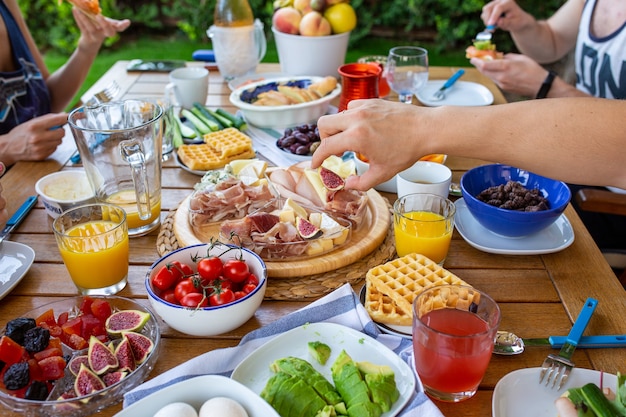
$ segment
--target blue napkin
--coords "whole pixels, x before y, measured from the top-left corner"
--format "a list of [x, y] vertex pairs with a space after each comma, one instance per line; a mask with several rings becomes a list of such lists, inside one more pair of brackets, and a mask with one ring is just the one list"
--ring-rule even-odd
[[[365, 333], [395, 352], [414, 369], [412, 356], [412, 342], [408, 339], [392, 335], [381, 333], [360, 302], [358, 297], [348, 283], [307, 306], [284, 317], [268, 325], [251, 332], [243, 337], [239, 345], [235, 347], [213, 350], [188, 361], [144, 383], [124, 395], [124, 408], [144, 397], [172, 384], [200, 375], [217, 374], [229, 377], [236, 366], [246, 357], [275, 336], [307, 323], [324, 322], [340, 324]], [[440, 411], [424, 392], [417, 377], [416, 391], [409, 402], [398, 416], [404, 417], [416, 416], [425, 417], [444, 417]]]

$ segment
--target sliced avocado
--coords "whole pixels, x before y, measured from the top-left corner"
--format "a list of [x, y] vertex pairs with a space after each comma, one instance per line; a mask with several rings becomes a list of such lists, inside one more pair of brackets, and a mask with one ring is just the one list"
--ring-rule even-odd
[[386, 365], [378, 365], [370, 362], [362, 361], [360, 362], [356, 362], [357, 367], [362, 374], [374, 374], [389, 375], [394, 376], [393, 370], [390, 366]]
[[349, 416], [350, 414], [350, 408], [358, 404], [371, 402], [367, 386], [360, 373], [356, 365], [348, 354], [343, 349], [331, 367], [332, 377], [337, 390], [345, 402]]
[[314, 389], [319, 396], [328, 404], [333, 405], [342, 402], [342, 398], [332, 384], [308, 362], [303, 359], [295, 357], [287, 357], [276, 360], [269, 367], [275, 372], [282, 372], [301, 379], [307, 384]]
[[328, 345], [323, 343], [319, 341], [315, 341], [311, 342], [308, 342], [309, 351], [312, 357], [321, 365], [325, 365], [329, 358], [331, 353], [331, 349]]
[[364, 374], [365, 381], [370, 393], [372, 401], [380, 406], [383, 412], [387, 412], [399, 397], [399, 392], [397, 389], [393, 372], [391, 375], [375, 374]]
[[314, 417], [326, 404], [324, 400], [308, 385], [302, 379], [280, 372], [271, 377], [260, 396], [265, 399], [282, 417]]
[[379, 405], [371, 402], [363, 403], [356, 404], [348, 408], [348, 417], [380, 417], [383, 412]]
[[315, 417], [336, 417], [336, 414], [333, 406], [331, 405], [326, 405], [323, 409], [318, 412]]
[[474, 47], [478, 50], [495, 50], [495, 44], [494, 44], [489, 40], [478, 40], [473, 42]]

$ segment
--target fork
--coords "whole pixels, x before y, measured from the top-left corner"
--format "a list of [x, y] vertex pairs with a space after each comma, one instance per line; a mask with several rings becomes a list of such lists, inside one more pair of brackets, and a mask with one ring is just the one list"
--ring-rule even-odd
[[480, 32], [476, 35], [475, 40], [480, 41], [490, 41], [496, 28], [495, 24], [491, 25], [487, 25], [485, 30], [484, 30]]
[[442, 101], [445, 96], [445, 92], [466, 72], [462, 69], [459, 69], [456, 73], [447, 80], [432, 96], [432, 100], [437, 101]]
[[545, 385], [548, 386], [552, 381], [551, 388], [555, 388], [560, 389], [566, 381], [575, 365], [571, 360], [571, 358], [586, 328], [597, 305], [598, 301], [592, 298], [588, 298], [585, 303], [563, 345], [558, 355], [553, 354], [549, 354], [543, 362], [540, 374], [540, 383], [544, 382], [545, 377]]
[[89, 107], [94, 106], [98, 104], [109, 102], [113, 100], [117, 97], [121, 90], [120, 85], [114, 80], [104, 88], [100, 91], [95, 93], [84, 105]]

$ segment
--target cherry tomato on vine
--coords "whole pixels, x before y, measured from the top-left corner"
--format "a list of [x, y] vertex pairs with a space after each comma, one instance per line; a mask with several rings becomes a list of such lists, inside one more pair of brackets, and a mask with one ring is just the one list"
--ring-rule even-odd
[[198, 272], [203, 281], [212, 281], [218, 279], [222, 274], [223, 268], [223, 264], [220, 258], [216, 257], [209, 257], [199, 260], [197, 263]]
[[176, 299], [180, 302], [184, 296], [190, 293], [201, 293], [200, 289], [196, 287], [193, 278], [186, 278], [179, 282], [176, 286], [174, 290], [175, 295]]
[[237, 259], [230, 259], [224, 263], [223, 268], [223, 274], [225, 278], [235, 283], [240, 283], [246, 280], [250, 274], [249, 268], [245, 261]]
[[177, 261], [173, 261], [172, 264], [176, 264], [178, 266], [182, 272], [183, 276], [189, 276], [194, 274], [193, 269], [188, 265]]
[[257, 286], [257, 285], [250, 283], [248, 284], [244, 284], [242, 288], [242, 291], [247, 294], [251, 293]]
[[246, 296], [248, 294], [242, 290], [239, 291], [235, 291], [234, 294], [236, 300], [240, 299]]
[[156, 288], [160, 290], [165, 290], [173, 286], [182, 276], [182, 272], [176, 265], [172, 263], [168, 263], [159, 269], [159, 271], [152, 278], [152, 285]]
[[244, 285], [251, 284], [255, 286], [257, 286], [259, 285], [259, 281], [255, 274], [250, 273], [248, 277], [244, 282]]
[[235, 295], [231, 289], [223, 289], [219, 292], [216, 292], [209, 297], [209, 304], [212, 306], [217, 306], [224, 305], [230, 303], [235, 300]]
[[208, 298], [204, 294], [200, 293], [187, 293], [180, 301], [180, 305], [188, 307], [205, 307], [209, 305]]

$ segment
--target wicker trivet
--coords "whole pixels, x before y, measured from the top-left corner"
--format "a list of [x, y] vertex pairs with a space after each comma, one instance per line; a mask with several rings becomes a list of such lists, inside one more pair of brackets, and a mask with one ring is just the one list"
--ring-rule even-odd
[[[384, 263], [392, 259], [395, 255], [395, 247], [393, 235], [393, 226], [391, 226], [382, 244], [366, 257], [354, 263], [330, 272], [294, 278], [269, 279], [264, 299], [273, 300], [286, 300], [318, 298], [330, 292], [346, 283], [353, 285], [360, 281], [364, 281], [367, 271], [373, 267]], [[173, 228], [175, 211], [173, 209], [162, 223], [157, 240], [157, 251], [161, 257], [179, 247]]]

